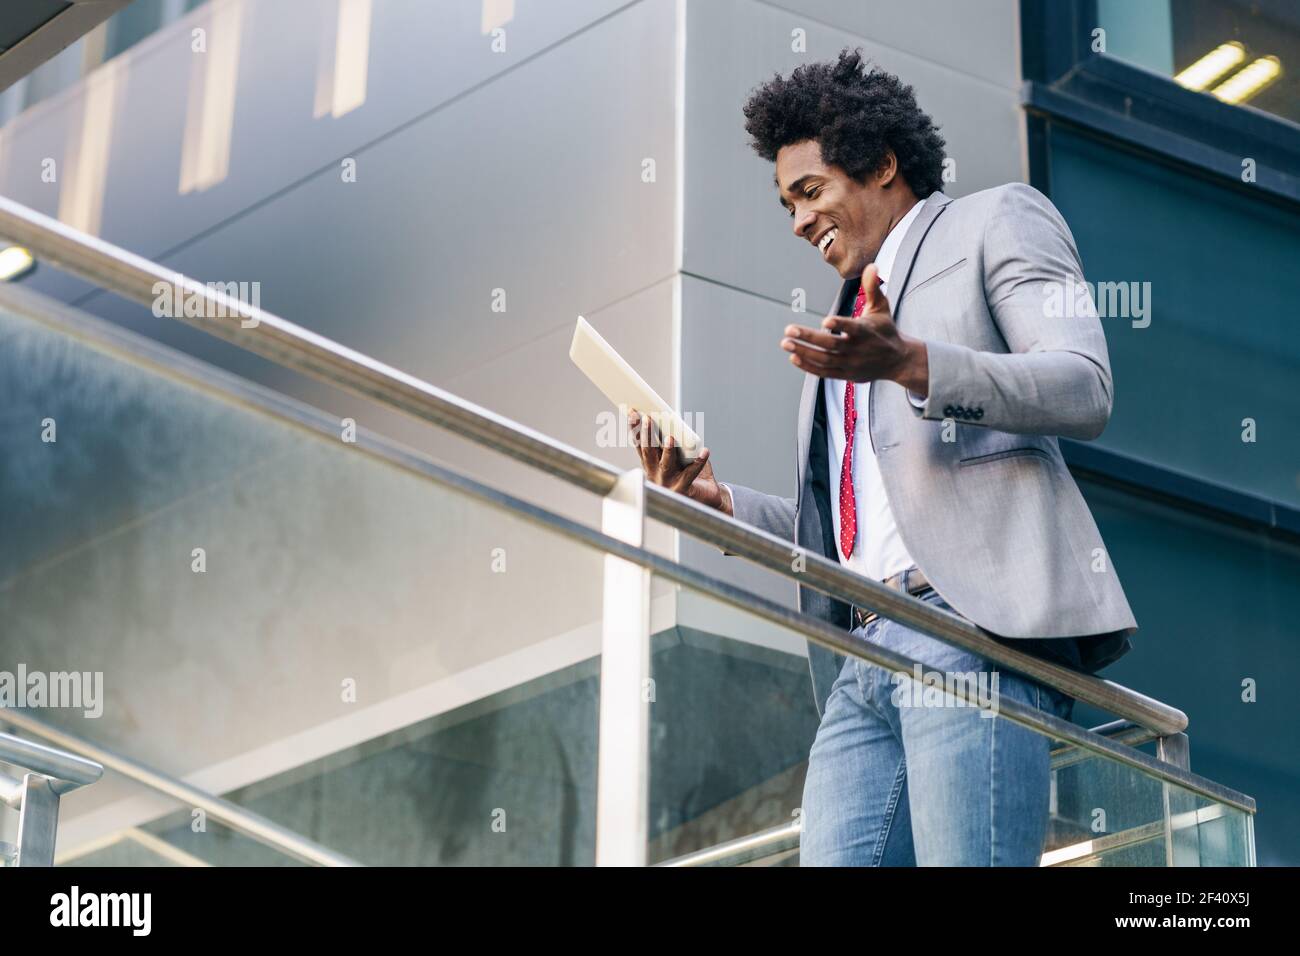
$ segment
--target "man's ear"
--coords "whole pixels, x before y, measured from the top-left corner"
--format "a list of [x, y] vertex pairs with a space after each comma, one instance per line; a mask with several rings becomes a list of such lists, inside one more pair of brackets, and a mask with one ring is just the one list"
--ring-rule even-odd
[[874, 175], [878, 186], [882, 188], [887, 188], [898, 178], [898, 165], [896, 156], [892, 149], [887, 148], [884, 156], [877, 168]]

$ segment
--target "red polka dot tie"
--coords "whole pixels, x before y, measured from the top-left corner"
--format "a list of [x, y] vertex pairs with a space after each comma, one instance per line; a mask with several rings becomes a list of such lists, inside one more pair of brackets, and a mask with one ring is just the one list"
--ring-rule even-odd
[[[851, 380], [846, 382], [844, 397], [844, 423], [846, 440], [841, 472], [839, 505], [841, 529], [840, 540], [843, 555], [847, 558], [852, 555], [856, 533], [856, 505], [852, 477], [852, 457], [857, 415], [855, 400], [855, 383]], [[865, 301], [865, 288], [860, 288], [852, 312], [853, 317], [860, 317]]]

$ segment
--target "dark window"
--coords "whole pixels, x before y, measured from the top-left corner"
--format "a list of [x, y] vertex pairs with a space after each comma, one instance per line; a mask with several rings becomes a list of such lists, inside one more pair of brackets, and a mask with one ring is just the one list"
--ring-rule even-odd
[[1098, 24], [1105, 32], [1105, 54], [1173, 79], [1180, 85], [1235, 105], [1245, 105], [1300, 123], [1300, 6], [1292, 0], [1253, 0], [1249, 3], [1215, 0], [1097, 0]]
[[[1127, 145], [1300, 205], [1300, 5], [1289, 0], [1022, 0], [1022, 37], [1025, 104], [1034, 118], [1082, 127]], [[1035, 183], [1043, 173], [1041, 154], [1032, 158]], [[1031, 123], [1031, 143], [1043, 131]]]

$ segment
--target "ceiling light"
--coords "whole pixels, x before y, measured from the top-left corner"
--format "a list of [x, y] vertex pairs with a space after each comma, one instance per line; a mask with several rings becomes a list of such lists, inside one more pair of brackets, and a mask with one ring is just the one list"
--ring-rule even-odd
[[1221, 45], [1205, 55], [1173, 77], [1174, 81], [1185, 88], [1196, 91], [1203, 91], [1213, 82], [1243, 61], [1246, 55], [1244, 45], [1237, 41], [1231, 41]]
[[1211, 94], [1224, 102], [1232, 104], [1241, 104], [1252, 98], [1274, 82], [1281, 74], [1282, 70], [1279, 59], [1275, 56], [1265, 56], [1254, 61], [1212, 90]]

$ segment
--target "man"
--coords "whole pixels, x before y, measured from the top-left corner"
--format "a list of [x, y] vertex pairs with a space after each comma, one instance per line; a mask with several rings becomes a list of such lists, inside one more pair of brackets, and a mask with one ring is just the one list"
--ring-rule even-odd
[[[1111, 412], [1112, 381], [1102, 329], [1090, 302], [1069, 318], [1047, 317], [1047, 294], [1084, 280], [1071, 232], [1051, 203], [1029, 186], [1012, 184], [953, 200], [940, 191], [944, 141], [897, 77], [863, 67], [859, 53], [844, 51], [836, 63], [808, 65], [757, 90], [744, 109], [757, 153], [775, 163], [775, 183], [797, 238], [811, 243], [844, 280], [835, 310], [818, 329], [789, 325], [780, 344], [805, 378], [798, 419], [797, 494], [793, 500], [715, 481], [707, 450], [685, 469], [671, 443], [660, 449], [643, 418], [632, 429], [650, 479], [966, 618], [1007, 644], [1090, 673], [1126, 654], [1136, 624], [1087, 506], [1061, 458], [1056, 436], [1090, 440], [1101, 434]], [[1050, 777], [1048, 739], [1003, 719], [989, 719], [973, 708], [900, 704], [894, 674], [809, 644], [810, 667], [821, 722], [810, 754], [802, 807], [801, 862], [805, 865], [1038, 865], [1047, 825]], [[943, 673], [988, 673], [999, 694], [1068, 720], [1074, 700], [1019, 673], [801, 586], [799, 608]]]

